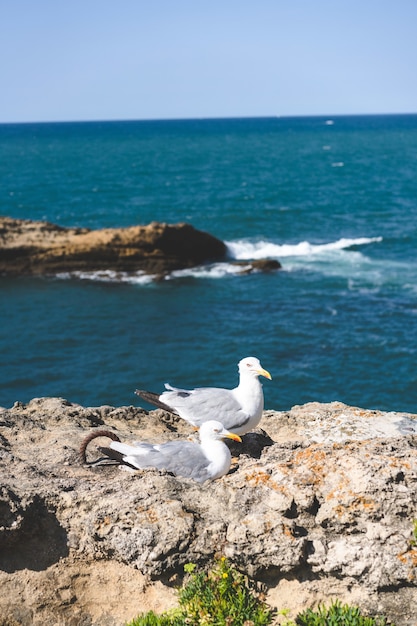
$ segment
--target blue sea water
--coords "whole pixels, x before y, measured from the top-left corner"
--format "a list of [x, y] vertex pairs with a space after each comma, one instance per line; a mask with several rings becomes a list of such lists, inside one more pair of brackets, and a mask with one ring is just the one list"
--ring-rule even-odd
[[42, 396], [59, 396], [88, 406], [140, 404], [133, 389], [161, 390], [165, 381], [179, 386], [236, 385], [238, 359], [251, 354], [259, 357], [274, 379], [264, 382], [266, 408], [281, 410], [310, 401], [340, 401], [367, 408], [417, 412], [417, 115], [375, 116], [159, 121], [106, 122], [0, 125], [0, 214], [17, 218], [47, 220], [64, 226], [117, 227], [160, 221], [174, 223], [186, 221], [226, 241], [232, 259], [278, 258], [284, 269], [272, 274], [239, 275], [231, 261], [177, 273], [162, 282], [152, 282], [145, 277], [104, 274], [34, 278], [0, 278], [0, 344], [1, 350], [0, 407]]

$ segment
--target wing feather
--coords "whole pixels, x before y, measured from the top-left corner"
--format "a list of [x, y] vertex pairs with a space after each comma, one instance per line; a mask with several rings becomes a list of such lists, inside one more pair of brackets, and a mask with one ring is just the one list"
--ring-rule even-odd
[[173, 441], [162, 444], [156, 444], [138, 443], [133, 446], [117, 442], [111, 442], [111, 448], [121, 454], [125, 462], [139, 469], [150, 469], [148, 468], [164, 469], [178, 476], [193, 478], [195, 480], [199, 482], [203, 482], [211, 477], [208, 468], [210, 464], [199, 445], [195, 443], [186, 441]]
[[231, 390], [219, 388], [197, 388], [193, 390], [186, 390], [170, 387], [160, 396], [160, 400], [174, 409], [182, 418], [199, 427], [205, 422], [211, 419], [217, 420], [223, 424], [227, 430], [231, 430], [244, 424], [249, 420], [250, 416], [244, 411]]

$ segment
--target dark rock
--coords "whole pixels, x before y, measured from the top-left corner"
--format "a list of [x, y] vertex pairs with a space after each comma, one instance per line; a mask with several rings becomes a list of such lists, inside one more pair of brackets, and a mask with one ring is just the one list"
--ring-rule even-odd
[[0, 221], [0, 275], [33, 275], [100, 271], [133, 272], [143, 271], [148, 274], [163, 275], [174, 270], [196, 266], [206, 262], [222, 260], [226, 254], [226, 247], [223, 242], [208, 233], [195, 229], [192, 225], [184, 223], [171, 225], [155, 222], [145, 226], [94, 230], [83, 228], [65, 228], [46, 222], [40, 222], [2, 217]]
[[260, 259], [258, 260], [242, 261], [238, 261], [233, 264], [243, 267], [242, 268], [241, 274], [247, 274], [251, 273], [255, 271], [262, 272], [273, 272], [278, 270], [282, 267], [281, 263], [277, 260], [271, 259]]

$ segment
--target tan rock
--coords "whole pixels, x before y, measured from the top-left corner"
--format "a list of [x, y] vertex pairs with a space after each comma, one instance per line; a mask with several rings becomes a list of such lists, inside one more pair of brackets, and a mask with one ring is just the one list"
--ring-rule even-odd
[[[398, 626], [411, 626], [417, 622], [417, 548], [412, 542], [413, 520], [417, 519], [417, 423], [415, 415], [369, 411], [336, 403], [327, 404], [311, 403], [285, 412], [265, 411], [261, 425], [269, 437], [259, 431], [244, 436], [242, 445], [233, 444], [233, 454], [238, 455], [238, 466], [232, 473], [214, 482], [202, 485], [155, 470], [130, 473], [113, 466], [82, 466], [77, 455], [82, 439], [96, 428], [112, 430], [124, 441], [144, 440], [159, 441], [192, 435], [188, 424], [159, 410], [148, 413], [138, 407], [83, 407], [58, 398], [43, 398], [0, 411], [0, 470], [2, 478], [0, 504], [0, 620], [13, 619], [24, 626], [50, 624], [116, 626], [151, 608], [159, 612], [177, 604], [172, 585], [180, 581], [184, 564], [191, 561], [203, 567], [212, 563], [215, 554], [225, 554], [234, 566], [266, 584], [268, 602], [280, 609], [289, 608], [291, 617], [314, 603], [338, 598], [359, 605], [364, 611], [384, 613]], [[88, 449], [89, 459], [96, 453], [93, 447]]]
[[185, 223], [172, 225], [155, 222], [145, 226], [91, 230], [83, 228], [65, 228], [46, 222], [39, 222], [0, 217], [0, 275], [30, 275], [101, 271], [130, 272], [142, 271], [148, 274], [160, 275], [178, 269], [196, 266], [208, 261], [223, 259], [226, 253], [226, 246], [222, 241]]

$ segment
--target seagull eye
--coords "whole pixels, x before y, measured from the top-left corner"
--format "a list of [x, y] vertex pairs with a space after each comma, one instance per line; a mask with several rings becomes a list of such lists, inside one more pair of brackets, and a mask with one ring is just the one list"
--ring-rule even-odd
[[220, 431], [220, 429], [216, 428], [214, 428], [214, 432], [217, 433], [221, 432]]

